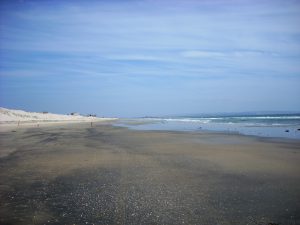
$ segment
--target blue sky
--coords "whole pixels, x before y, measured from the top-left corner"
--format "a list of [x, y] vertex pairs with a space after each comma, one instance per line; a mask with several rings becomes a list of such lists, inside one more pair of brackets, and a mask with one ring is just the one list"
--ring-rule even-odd
[[267, 110], [300, 111], [300, 1], [282, 0], [257, 1], [237, 0], [168, 0], [58, 1], [0, 1], [0, 103], [1, 107], [16, 108], [31, 111], [49, 111], [57, 113], [68, 113], [74, 111], [85, 113], [94, 113], [105, 116], [118, 116], [123, 117], [221, 112], [263, 111]]

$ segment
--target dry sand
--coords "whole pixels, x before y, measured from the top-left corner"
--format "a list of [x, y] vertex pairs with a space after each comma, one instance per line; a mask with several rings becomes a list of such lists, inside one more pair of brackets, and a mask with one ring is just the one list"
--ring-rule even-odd
[[108, 118], [92, 116], [72, 115], [55, 114], [51, 113], [30, 112], [19, 110], [9, 109], [0, 107], [0, 132], [7, 131], [12, 131], [16, 129], [30, 128], [35, 127], [43, 127], [54, 126], [73, 123], [85, 123], [89, 122], [90, 123], [101, 122], [114, 121], [118, 118]]
[[28, 128], [19, 128], [0, 132], [0, 224], [164, 224], [199, 224], [204, 225], [265, 224], [271, 223], [290, 224], [300, 224], [300, 141], [267, 139], [228, 134], [145, 131], [134, 131], [123, 128], [114, 127], [109, 124], [97, 123], [91, 129], [90, 122]]

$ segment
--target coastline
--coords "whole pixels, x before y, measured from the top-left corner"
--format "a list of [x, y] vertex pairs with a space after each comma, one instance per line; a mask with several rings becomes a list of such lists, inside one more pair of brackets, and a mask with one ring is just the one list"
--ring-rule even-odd
[[[52, 120], [46, 121], [20, 121], [18, 125], [18, 121], [4, 121], [0, 122], [0, 132], [6, 132], [15, 131], [19, 129], [24, 129], [37, 128], [41, 127], [46, 128], [50, 126], [66, 126], [74, 124], [86, 124], [89, 128], [92, 121], [93, 124], [111, 125], [115, 127], [122, 128], [135, 131], [148, 132], [176, 133], [181, 134], [179, 133], [186, 134], [190, 133], [199, 134], [204, 133], [214, 135], [219, 135], [217, 134], [226, 135], [230, 135], [243, 137], [243, 136], [256, 139], [256, 140], [263, 141], [285, 142], [300, 143], [299, 139], [284, 137], [261, 136], [253, 134], [246, 134], [235, 131], [222, 131], [205, 129], [197, 130], [181, 130], [163, 129], [159, 130], [153, 129], [135, 129], [134, 127], [124, 126], [118, 122], [123, 119], [117, 118], [93, 118], [89, 120], [64, 120], [50, 121]], [[132, 122], [134, 126], [138, 125], [151, 124], [151, 122]]]
[[264, 125], [249, 125], [240, 123], [228, 123], [226, 124], [210, 122], [202, 123], [204, 122], [195, 121], [191, 122], [190, 120], [186, 121], [175, 121], [167, 119], [154, 119], [156, 120], [148, 119], [119, 119], [117, 125], [123, 127], [127, 127], [134, 130], [144, 130], [142, 131], [150, 130], [157, 131], [161, 130], [166, 131], [173, 131], [196, 132], [201, 131], [205, 132], [220, 133], [224, 133], [237, 134], [249, 136], [269, 138], [279, 138], [287, 139], [300, 140], [300, 124], [281, 125], [281, 126], [269, 124], [268, 126]]
[[264, 224], [271, 223], [292, 224], [299, 221], [300, 205], [298, 201], [300, 194], [300, 165], [300, 142], [292, 140], [258, 138], [242, 135], [207, 132], [153, 131], [136, 131], [106, 123], [96, 122], [92, 128], [86, 123], [66, 123], [20, 129], [15, 132], [3, 131], [0, 136], [1, 153], [0, 164], [1, 169], [0, 174], [0, 223], [27, 224], [35, 220], [35, 224], [55, 224], [60, 223], [75, 224], [183, 224], [252, 224], [251, 220]]

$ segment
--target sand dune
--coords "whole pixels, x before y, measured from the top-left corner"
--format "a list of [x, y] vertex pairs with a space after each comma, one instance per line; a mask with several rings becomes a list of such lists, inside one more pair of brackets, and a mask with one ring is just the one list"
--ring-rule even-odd
[[45, 122], [74, 121], [102, 121], [116, 119], [114, 118], [104, 118], [92, 117], [77, 115], [65, 115], [49, 113], [28, 112], [21, 110], [15, 110], [3, 108], [0, 108], [0, 122], [19, 122], [17, 121], [24, 122]]

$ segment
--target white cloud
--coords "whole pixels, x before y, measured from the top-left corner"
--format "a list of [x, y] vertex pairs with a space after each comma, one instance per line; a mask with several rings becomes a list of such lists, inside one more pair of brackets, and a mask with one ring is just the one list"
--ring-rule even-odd
[[186, 51], [182, 52], [182, 56], [184, 57], [191, 58], [201, 58], [222, 57], [226, 56], [227, 55], [221, 52], [205, 51], [200, 51], [194, 50], [192, 51]]
[[189, 58], [226, 58], [226, 57], [230, 58], [234, 58], [253, 57], [259, 57], [264, 56], [273, 57], [280, 56], [278, 55], [280, 54], [271, 52], [253, 51], [234, 51], [228, 52], [222, 51], [224, 52], [218, 51], [206, 51], [193, 50], [189, 51], [184, 51], [180, 54], [184, 57]]
[[155, 56], [151, 55], [147, 55], [129, 54], [119, 54], [117, 55], [113, 55], [103, 56], [106, 58], [110, 60], [125, 60], [142, 61], [159, 61], [166, 60], [166, 58], [162, 57]]

